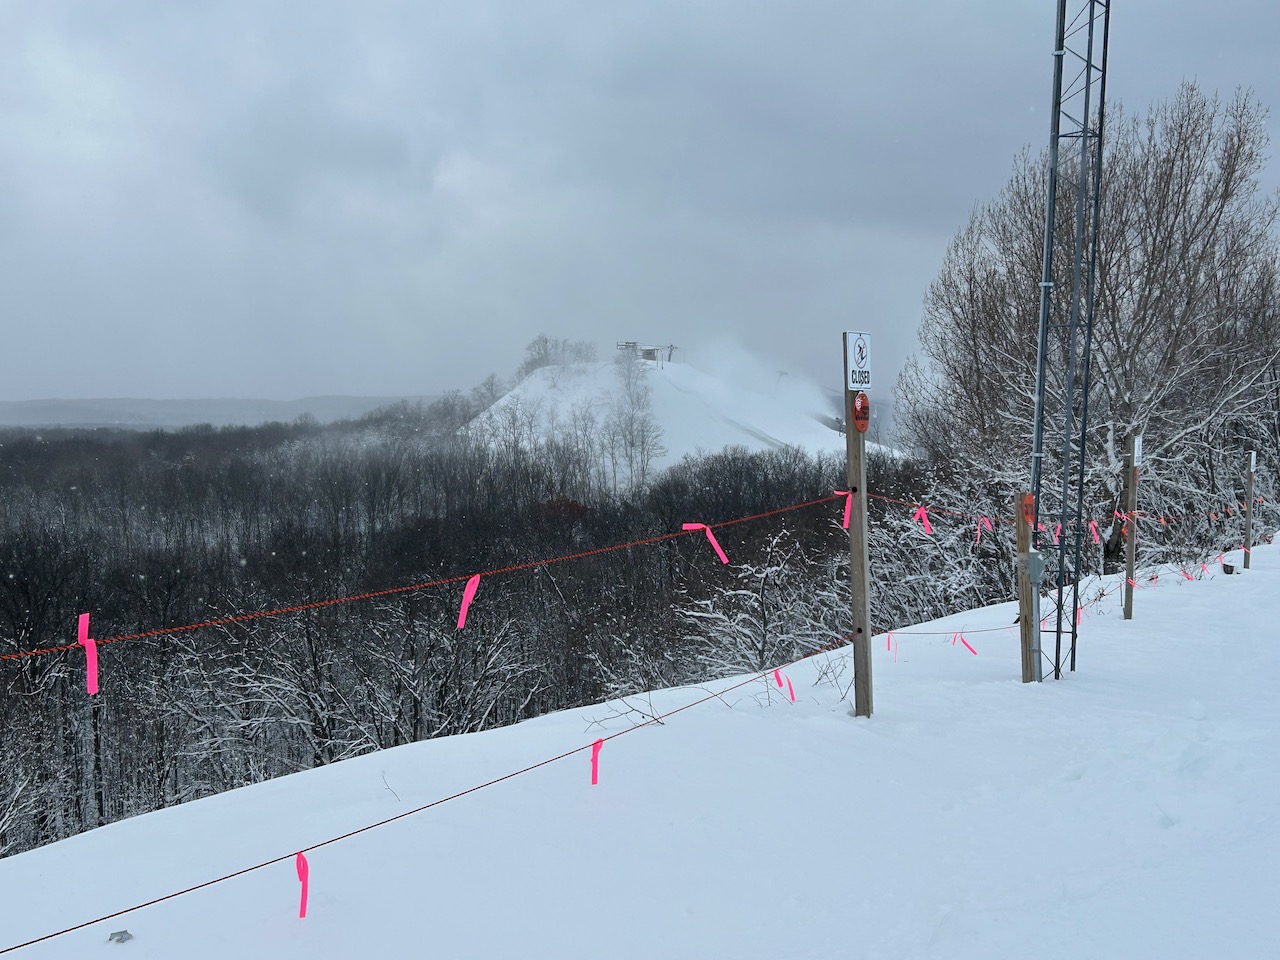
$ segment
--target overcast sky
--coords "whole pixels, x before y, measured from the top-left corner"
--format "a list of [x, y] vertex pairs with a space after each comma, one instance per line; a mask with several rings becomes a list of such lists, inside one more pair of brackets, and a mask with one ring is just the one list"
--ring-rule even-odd
[[[677, 344], [694, 364], [735, 342], [769, 364], [840, 386], [840, 330], [874, 333], [877, 398], [890, 399], [893, 376], [914, 343], [921, 301], [950, 240], [974, 206], [999, 193], [1019, 149], [1048, 141], [1053, 0], [932, 0], [881, 4], [834, 0], [451, 0], [447, 2], [0, 2], [0, 399], [430, 394], [512, 372], [534, 334], [596, 340], [610, 353], [617, 339]], [[1173, 94], [1184, 77], [1226, 94], [1244, 85], [1280, 115], [1280, 5], [1259, 1], [1116, 0], [1112, 25], [1109, 95], [1133, 111]], [[1280, 183], [1273, 160], [1266, 186]]]

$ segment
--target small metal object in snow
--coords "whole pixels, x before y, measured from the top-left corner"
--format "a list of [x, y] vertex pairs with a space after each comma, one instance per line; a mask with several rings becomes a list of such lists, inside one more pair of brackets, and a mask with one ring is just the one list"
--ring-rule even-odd
[[133, 938], [133, 937], [127, 930], [115, 931], [109, 935], [109, 942], [124, 943]]

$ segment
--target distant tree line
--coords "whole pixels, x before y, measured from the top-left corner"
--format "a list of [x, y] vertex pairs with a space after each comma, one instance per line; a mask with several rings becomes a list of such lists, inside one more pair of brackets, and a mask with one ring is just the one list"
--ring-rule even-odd
[[[84, 689], [84, 656], [78, 651], [0, 662], [0, 853], [13, 853], [116, 819], [359, 754], [435, 736], [474, 731], [663, 684], [690, 682], [790, 658], [837, 639], [848, 622], [846, 540], [837, 501], [720, 531], [732, 564], [723, 568], [702, 538], [689, 537], [484, 579], [463, 631], [455, 629], [462, 584], [102, 646], [100, 695], [89, 698]], [[790, 449], [758, 454], [734, 448], [691, 459], [621, 489], [599, 466], [596, 449], [534, 431], [505, 446], [483, 431], [460, 430], [484, 399], [450, 394], [428, 405], [398, 405], [353, 422], [321, 426], [309, 420], [255, 427], [140, 433], [111, 430], [0, 431], [0, 654], [74, 643], [77, 614], [90, 611], [92, 637], [120, 636], [476, 572], [678, 531], [685, 520], [714, 523], [816, 498], [842, 486], [843, 462]], [[916, 479], [909, 465], [883, 458], [872, 469], [880, 488], [909, 496]], [[879, 607], [886, 626], [895, 624], [892, 590]]]

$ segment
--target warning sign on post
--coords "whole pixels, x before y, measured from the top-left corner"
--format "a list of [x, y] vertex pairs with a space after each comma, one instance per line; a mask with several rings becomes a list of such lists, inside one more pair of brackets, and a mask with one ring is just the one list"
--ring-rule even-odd
[[859, 433], [866, 433], [869, 427], [870, 409], [870, 402], [866, 393], [860, 391], [853, 397], [852, 408], [852, 417], [854, 425]]
[[851, 391], [870, 391], [872, 387], [871, 368], [871, 334], [863, 332], [845, 332], [845, 352], [847, 372], [847, 388]]

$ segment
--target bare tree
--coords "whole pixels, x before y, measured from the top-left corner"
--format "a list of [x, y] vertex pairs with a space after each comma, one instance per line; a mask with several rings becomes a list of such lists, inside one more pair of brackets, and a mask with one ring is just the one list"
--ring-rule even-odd
[[[1246, 92], [1224, 102], [1186, 83], [1173, 100], [1155, 105], [1143, 119], [1116, 112], [1109, 125], [1102, 193], [1086, 480], [1090, 514], [1109, 517], [1122, 500], [1124, 444], [1136, 433], [1145, 436], [1144, 503], [1172, 516], [1205, 515], [1206, 499], [1236, 500], [1237, 456], [1246, 438], [1274, 432], [1280, 323], [1277, 197], [1263, 195], [1258, 184], [1267, 150], [1266, 111]], [[908, 363], [898, 384], [898, 421], [908, 443], [925, 453], [948, 492], [962, 473], [983, 477], [989, 488], [982, 511], [1003, 516], [1014, 491], [1028, 481], [1046, 163], [1024, 152], [1001, 196], [976, 212], [957, 236], [927, 297], [920, 329], [921, 354]], [[1206, 540], [1204, 526], [1180, 525], [1184, 544]], [[1108, 550], [1119, 555], [1123, 520], [1111, 527]], [[1061, 257], [1059, 287], [1070, 283]], [[1065, 384], [1049, 382], [1046, 389], [1061, 395]]]

